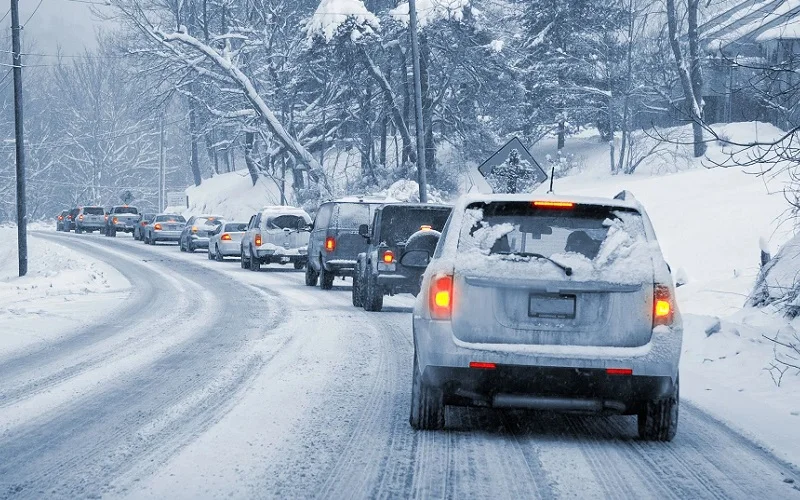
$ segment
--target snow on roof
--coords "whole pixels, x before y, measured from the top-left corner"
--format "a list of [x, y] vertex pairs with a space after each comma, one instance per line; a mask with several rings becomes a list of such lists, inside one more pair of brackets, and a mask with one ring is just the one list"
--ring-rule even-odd
[[578, 196], [552, 195], [553, 194], [544, 195], [527, 193], [523, 194], [485, 194], [470, 193], [461, 196], [456, 203], [460, 206], [465, 206], [472, 203], [505, 202], [526, 202], [541, 201], [570, 202], [581, 205], [597, 205], [609, 207], [641, 210], [641, 205], [634, 199], [625, 200], [609, 198]]
[[769, 29], [763, 32], [756, 37], [756, 40], [760, 42], [784, 39], [800, 39], [800, 17], [794, 17], [789, 19], [784, 23]]
[[353, 20], [354, 26], [350, 36], [354, 41], [366, 34], [370, 34], [380, 29], [379, 19], [367, 9], [361, 0], [321, 0], [315, 12], [307, 22], [305, 29], [309, 37], [319, 36], [324, 38], [326, 42], [330, 42], [341, 26], [349, 20]]
[[[464, 16], [464, 9], [470, 6], [472, 0], [417, 0], [416, 5], [418, 17], [418, 26], [422, 28], [437, 21], [444, 20], [448, 20], [461, 21]], [[409, 22], [409, 6], [408, 2], [403, 2], [394, 9], [389, 11], [389, 15], [399, 22], [407, 25]]]
[[771, 0], [757, 1], [749, 0], [729, 10], [713, 19], [700, 28], [700, 38], [705, 41], [706, 51], [719, 51], [729, 45], [747, 38], [752, 37], [759, 41], [762, 32], [771, 32], [775, 28], [793, 21], [800, 12], [800, 0]]

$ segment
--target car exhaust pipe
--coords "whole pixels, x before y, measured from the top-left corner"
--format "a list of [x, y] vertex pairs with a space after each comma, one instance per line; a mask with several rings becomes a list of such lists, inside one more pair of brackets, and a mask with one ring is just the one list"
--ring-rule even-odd
[[540, 410], [567, 411], [598, 413], [609, 411], [623, 413], [626, 409], [626, 405], [617, 401], [607, 401], [591, 399], [581, 399], [535, 396], [504, 394], [496, 394], [492, 400], [492, 406], [496, 408], [510, 408]]

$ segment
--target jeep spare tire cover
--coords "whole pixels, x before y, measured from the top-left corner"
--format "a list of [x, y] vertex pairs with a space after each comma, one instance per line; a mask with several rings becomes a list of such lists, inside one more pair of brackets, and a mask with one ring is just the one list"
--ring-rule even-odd
[[429, 230], [420, 230], [410, 236], [407, 241], [404, 249], [406, 252], [414, 250], [415, 251], [427, 251], [432, 256], [441, 236], [441, 232], [431, 229]]

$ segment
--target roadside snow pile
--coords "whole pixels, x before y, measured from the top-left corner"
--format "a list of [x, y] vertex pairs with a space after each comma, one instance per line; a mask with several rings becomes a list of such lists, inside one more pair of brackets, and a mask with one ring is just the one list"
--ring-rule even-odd
[[[244, 222], [249, 221], [250, 217], [266, 205], [280, 205], [280, 192], [275, 182], [262, 177], [254, 186], [247, 171], [238, 171], [219, 175], [209, 179], [205, 179], [200, 186], [193, 186], [186, 189], [189, 205], [183, 214], [187, 216], [203, 214], [219, 214], [229, 221]], [[290, 188], [287, 184], [287, 196], [290, 196]]]
[[761, 307], [769, 305], [776, 305], [779, 311], [791, 318], [797, 317], [800, 312], [800, 234], [782, 246], [778, 253], [766, 264], [761, 272], [748, 302], [752, 306]]
[[25, 277], [18, 278], [16, 242], [16, 227], [0, 227], [0, 301], [4, 306], [0, 311], [0, 356], [35, 343], [46, 341], [101, 315], [108, 314], [127, 294], [131, 284], [116, 269], [104, 263], [77, 253], [65, 247], [34, 235], [29, 238], [29, 271]]
[[306, 32], [309, 37], [322, 37], [326, 42], [330, 42], [341, 29], [350, 29], [350, 38], [355, 41], [366, 35], [372, 34], [381, 28], [378, 18], [367, 9], [361, 0], [322, 0], [306, 25]]

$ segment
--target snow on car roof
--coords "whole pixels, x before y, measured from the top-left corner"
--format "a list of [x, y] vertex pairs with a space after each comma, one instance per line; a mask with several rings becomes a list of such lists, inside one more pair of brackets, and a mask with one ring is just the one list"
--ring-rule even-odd
[[625, 200], [613, 198], [591, 197], [545, 194], [547, 195], [527, 193], [523, 194], [479, 194], [474, 193], [462, 195], [457, 201], [456, 205], [465, 206], [472, 203], [507, 202], [524, 202], [545, 201], [574, 203], [580, 205], [597, 205], [616, 208], [622, 208], [638, 210], [642, 209], [641, 205], [634, 199], [629, 199]]
[[348, 196], [333, 200], [329, 202], [336, 203], [397, 203], [397, 200], [385, 197], [375, 196]]
[[307, 213], [304, 209], [297, 207], [291, 206], [287, 206], [273, 205], [271, 206], [264, 206], [261, 210], [262, 213], [278, 212], [284, 214], [303, 214], [307, 215]]

